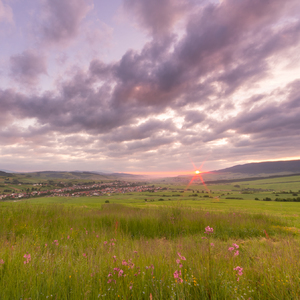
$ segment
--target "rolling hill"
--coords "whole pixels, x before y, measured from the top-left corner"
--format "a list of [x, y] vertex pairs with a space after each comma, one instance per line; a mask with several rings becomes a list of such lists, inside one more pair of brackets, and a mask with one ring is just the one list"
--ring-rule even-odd
[[273, 161], [269, 162], [251, 163], [241, 165], [237, 165], [232, 167], [214, 171], [214, 173], [236, 173], [256, 175], [261, 174], [266, 174], [289, 173], [300, 173], [300, 160], [293, 160], [289, 161]]

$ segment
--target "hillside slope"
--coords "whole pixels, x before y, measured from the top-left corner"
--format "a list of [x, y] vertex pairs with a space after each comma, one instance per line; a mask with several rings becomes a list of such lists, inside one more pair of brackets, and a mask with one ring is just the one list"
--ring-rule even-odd
[[274, 161], [270, 162], [250, 163], [242, 165], [238, 165], [228, 168], [215, 171], [213, 172], [220, 173], [231, 173], [254, 174], [260, 174], [265, 173], [263, 174], [287, 173], [300, 173], [300, 160], [294, 160], [290, 161]]

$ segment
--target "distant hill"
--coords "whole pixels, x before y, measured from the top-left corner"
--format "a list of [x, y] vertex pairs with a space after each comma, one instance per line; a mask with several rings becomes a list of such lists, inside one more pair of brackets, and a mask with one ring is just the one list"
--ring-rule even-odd
[[0, 176], [7, 177], [13, 177], [13, 174], [8, 173], [1, 170], [0, 171]]
[[[143, 176], [124, 173], [109, 173], [81, 171], [41, 171], [39, 172], [30, 172], [15, 174], [15, 175], [24, 176], [27, 178], [46, 179], [46, 180], [59, 179], [63, 179], [67, 180], [71, 179], [82, 180], [127, 180], [141, 178]], [[4, 176], [8, 177], [9, 176], [14, 176], [14, 174], [11, 174], [3, 172]]]
[[16, 172], [4, 169], [0, 169], [0, 171], [7, 173], [18, 173]]
[[293, 160], [291, 161], [273, 161], [269, 162], [251, 163], [241, 165], [237, 165], [232, 167], [214, 171], [214, 173], [231, 173], [250, 174], [254, 175], [261, 174], [267, 174], [290, 173], [300, 173], [300, 160]]
[[5, 176], [9, 175], [9, 174], [3, 171], [0, 171], [0, 176]]

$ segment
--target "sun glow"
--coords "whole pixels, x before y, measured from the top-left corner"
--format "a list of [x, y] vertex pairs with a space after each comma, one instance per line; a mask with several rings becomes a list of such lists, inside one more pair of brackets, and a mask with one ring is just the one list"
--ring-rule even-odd
[[198, 169], [197, 171], [196, 169], [195, 174], [197, 174], [197, 175], [201, 173]]

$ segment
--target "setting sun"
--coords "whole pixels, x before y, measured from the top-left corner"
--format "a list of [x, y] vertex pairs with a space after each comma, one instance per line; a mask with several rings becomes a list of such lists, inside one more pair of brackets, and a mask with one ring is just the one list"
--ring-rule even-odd
[[196, 169], [195, 174], [200, 174], [201, 173], [198, 169], [197, 171]]

